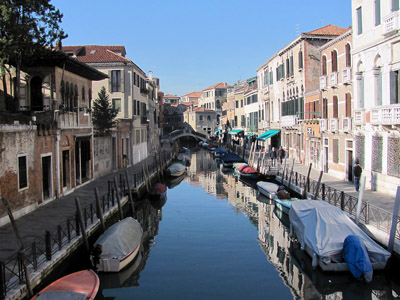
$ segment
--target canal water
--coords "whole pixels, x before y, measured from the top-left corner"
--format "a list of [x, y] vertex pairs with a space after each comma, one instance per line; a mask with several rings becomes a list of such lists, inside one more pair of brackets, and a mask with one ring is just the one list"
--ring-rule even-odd
[[324, 273], [318, 270], [312, 270], [310, 258], [302, 253], [297, 244], [289, 237], [288, 216], [280, 214], [266, 198], [260, 196], [252, 183], [241, 181], [230, 172], [221, 169], [210, 153], [205, 150], [200, 150], [192, 154], [192, 160], [185, 177], [166, 182], [168, 187], [166, 203], [157, 203], [144, 199], [138, 202], [134, 216], [142, 225], [145, 231], [143, 244], [137, 259], [119, 274], [100, 274], [101, 288], [97, 299], [114, 299], [118, 300], [133, 299], [230, 299], [396, 299], [399, 293], [398, 286], [383, 273], [375, 274], [373, 282], [369, 284], [359, 283], [348, 274]]

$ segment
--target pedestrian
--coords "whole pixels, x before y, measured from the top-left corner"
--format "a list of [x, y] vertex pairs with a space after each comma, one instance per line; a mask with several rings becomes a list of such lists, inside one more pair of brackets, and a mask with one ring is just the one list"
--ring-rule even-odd
[[280, 164], [282, 164], [282, 162], [285, 157], [285, 151], [281, 145], [277, 153], [278, 159], [279, 157]]
[[272, 166], [275, 166], [276, 162], [277, 155], [276, 152], [275, 147], [272, 147], [271, 151], [270, 151], [269, 155], [271, 159]]
[[359, 164], [359, 159], [357, 158], [356, 157], [355, 162], [353, 169], [354, 179], [355, 189], [358, 193], [360, 184], [360, 179], [362, 171], [362, 169], [360, 165]]

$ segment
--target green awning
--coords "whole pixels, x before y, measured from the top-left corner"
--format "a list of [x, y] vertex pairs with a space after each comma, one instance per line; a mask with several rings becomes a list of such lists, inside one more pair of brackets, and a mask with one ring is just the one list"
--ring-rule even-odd
[[217, 129], [214, 134], [218, 134], [221, 130], [222, 132], [222, 129]]
[[250, 80], [247, 82], [249, 84], [257, 80], [255, 79], [257, 78], [254, 78]]
[[268, 130], [268, 131], [264, 133], [257, 137], [257, 141], [258, 140], [264, 141], [280, 132], [280, 130]]
[[247, 135], [248, 140], [249, 139], [253, 136], [255, 135], [255, 133], [251, 133]]
[[245, 130], [239, 129], [234, 129], [236, 130], [232, 130], [227, 133], [230, 134], [234, 134], [235, 135], [243, 132]]

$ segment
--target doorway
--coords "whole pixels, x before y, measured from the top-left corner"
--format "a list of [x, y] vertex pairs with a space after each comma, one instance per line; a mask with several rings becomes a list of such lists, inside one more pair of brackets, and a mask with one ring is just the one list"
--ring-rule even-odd
[[63, 190], [66, 189], [68, 189], [70, 186], [70, 155], [69, 150], [65, 150], [63, 151], [62, 152], [62, 180]]
[[30, 84], [30, 89], [31, 93], [30, 94], [31, 106], [31, 110], [34, 111], [42, 111], [43, 109], [43, 105], [42, 84], [42, 80], [39, 76], [35, 76], [31, 79]]
[[43, 156], [42, 159], [42, 194], [43, 200], [48, 200], [52, 195], [52, 186], [51, 182], [52, 178], [51, 173], [51, 157], [50, 155], [48, 156]]
[[352, 182], [353, 180], [353, 174], [352, 170], [353, 168], [352, 164], [353, 158], [353, 151], [351, 150], [346, 150], [346, 177], [348, 181]]

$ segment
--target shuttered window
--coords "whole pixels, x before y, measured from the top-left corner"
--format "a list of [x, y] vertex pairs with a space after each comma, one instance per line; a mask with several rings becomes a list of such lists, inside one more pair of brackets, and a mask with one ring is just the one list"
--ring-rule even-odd
[[345, 48], [346, 56], [346, 67], [351, 67], [351, 49], [350, 44], [346, 44]]
[[362, 34], [363, 30], [362, 25], [362, 7], [360, 7], [356, 10], [357, 14], [357, 31], [358, 35]]
[[377, 26], [381, 24], [381, 6], [380, 2], [382, 1], [378, 0], [375, 0], [375, 26]]
[[327, 98], [323, 98], [323, 118], [326, 119], [328, 118], [328, 100]]
[[323, 76], [327, 75], [327, 60], [325, 54], [322, 58], [322, 74]]
[[290, 66], [290, 75], [293, 76], [294, 74], [293, 58], [293, 57], [292, 55], [289, 60]]
[[395, 71], [391, 71], [390, 74], [390, 103], [393, 104], [398, 104], [399, 102], [399, 93], [400, 87], [399, 74], [399, 70]]
[[339, 140], [337, 139], [333, 139], [333, 162], [335, 163], [339, 163]]
[[23, 156], [19, 156], [18, 159], [18, 184], [19, 184], [18, 188], [21, 189], [28, 187], [28, 183], [27, 164], [27, 156], [25, 155]]
[[345, 98], [345, 111], [346, 109], [345, 113], [346, 117], [351, 117], [352, 112], [351, 111], [351, 95], [350, 93], [346, 93]]
[[337, 72], [337, 51], [335, 50], [334, 49], [331, 53], [332, 68], [332, 72]]
[[398, 11], [399, 9], [399, 3], [400, 1], [398, 0], [392, 0], [392, 11]]
[[333, 96], [333, 118], [338, 118], [338, 98], [337, 96]]
[[302, 69], [303, 67], [303, 52], [301, 51], [299, 51], [298, 57], [299, 65], [299, 69]]

